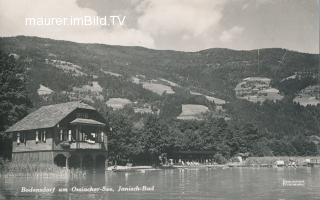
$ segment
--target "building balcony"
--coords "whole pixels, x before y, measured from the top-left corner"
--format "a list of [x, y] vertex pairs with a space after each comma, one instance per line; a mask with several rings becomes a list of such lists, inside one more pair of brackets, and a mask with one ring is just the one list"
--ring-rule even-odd
[[70, 149], [97, 149], [99, 150], [104, 149], [104, 143], [102, 142], [95, 142], [91, 143], [84, 141], [80, 141], [76, 142], [72, 142], [70, 145]]

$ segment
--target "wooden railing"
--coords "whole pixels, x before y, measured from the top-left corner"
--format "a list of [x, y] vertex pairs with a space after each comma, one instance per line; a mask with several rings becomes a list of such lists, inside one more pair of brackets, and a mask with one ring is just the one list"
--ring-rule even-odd
[[103, 144], [104, 146], [103, 142], [87, 143], [89, 142], [72, 142], [70, 146], [70, 149], [103, 149]]

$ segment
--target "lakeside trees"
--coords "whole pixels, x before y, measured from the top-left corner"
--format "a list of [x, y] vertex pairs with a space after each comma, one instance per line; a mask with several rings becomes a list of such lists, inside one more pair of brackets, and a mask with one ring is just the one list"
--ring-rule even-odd
[[26, 81], [26, 77], [24, 71], [24, 63], [18, 63], [13, 55], [11, 56], [0, 51], [0, 157], [7, 159], [11, 157], [11, 143], [9, 138], [5, 134], [1, 132], [5, 131], [8, 127], [26, 115], [28, 108], [32, 105], [28, 98], [25, 85]]
[[[318, 153], [316, 144], [309, 139], [307, 133], [301, 131], [294, 135], [290, 132], [278, 136], [272, 129], [261, 130], [254, 124], [252, 120], [247, 123], [237, 123], [208, 115], [205, 119], [200, 121], [194, 120], [189, 121], [161, 118], [161, 116], [151, 115], [145, 115], [139, 119], [140, 127], [135, 129], [136, 118], [132, 117], [125, 111], [112, 111], [113, 114], [108, 113], [111, 124], [113, 130], [110, 135], [110, 154], [113, 155], [112, 159], [125, 162], [128, 161], [138, 164], [155, 163], [159, 162], [158, 157], [163, 154], [169, 154], [170, 152], [189, 151], [207, 151], [214, 152], [213, 158], [222, 161], [231, 158], [239, 153], [245, 153], [251, 156], [282, 156], [286, 155], [293, 156], [298, 156], [317, 155]], [[273, 127], [277, 129], [282, 127]]]

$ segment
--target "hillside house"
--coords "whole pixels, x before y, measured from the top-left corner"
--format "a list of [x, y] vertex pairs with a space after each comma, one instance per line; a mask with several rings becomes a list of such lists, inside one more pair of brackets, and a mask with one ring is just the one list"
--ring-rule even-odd
[[70, 168], [72, 167], [77, 168], [105, 167], [107, 151], [106, 121], [94, 108], [82, 102], [77, 101], [46, 106], [41, 107], [28, 115], [5, 131], [12, 135], [13, 142], [12, 147], [12, 161], [21, 163], [34, 162], [50, 164], [55, 164], [58, 166]]

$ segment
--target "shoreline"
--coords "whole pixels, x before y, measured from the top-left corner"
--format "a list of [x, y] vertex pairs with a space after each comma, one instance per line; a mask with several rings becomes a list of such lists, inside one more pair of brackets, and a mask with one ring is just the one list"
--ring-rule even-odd
[[[152, 166], [109, 166], [105, 168], [104, 172], [141, 172], [157, 170], [174, 169], [215, 169], [238, 168], [240, 167], [245, 168], [287, 168], [316, 167], [320, 167], [320, 156], [280, 156], [276, 157], [249, 157], [241, 162], [229, 162], [224, 164], [200, 163], [193, 164], [189, 165], [173, 164], [161, 165], [156, 167]], [[30, 176], [45, 177], [60, 176], [62, 177], [67, 175], [74, 176], [86, 176], [86, 170], [76, 169], [67, 169], [63, 168], [46, 166], [42, 167], [41, 168], [39, 164], [37, 167], [29, 167], [25, 168], [20, 165], [20, 167], [15, 167], [14, 163], [6, 163], [6, 170], [0, 171], [0, 177], [23, 176]]]
[[[176, 170], [180, 170], [191, 169], [195, 170], [202, 169], [212, 169], [210, 170], [219, 169], [244, 168], [253, 169], [267, 169], [265, 168], [272, 169], [283, 169], [314, 168], [320, 168], [320, 165], [314, 166], [313, 167], [307, 166], [294, 166], [296, 167], [288, 166], [277, 167], [273, 166], [257, 166], [239, 165], [235, 166], [225, 165], [206, 165], [202, 166], [174, 166], [163, 168], [160, 167], [156, 168], [143, 168], [139, 166], [136, 167], [138, 168], [129, 169], [131, 168], [120, 170], [105, 170], [104, 173], [131, 173], [137, 172], [144, 173], [148, 171], [153, 171]], [[59, 178], [82, 177], [86, 177], [87, 175], [84, 170], [80, 170], [78, 171], [83, 171], [83, 173], [72, 174], [71, 170], [66, 170], [65, 174], [61, 174], [53, 172], [32, 172], [28, 173], [22, 172], [8, 172], [6, 173], [0, 172], [0, 178], [19, 177], [28, 177], [49, 178], [55, 177]]]

